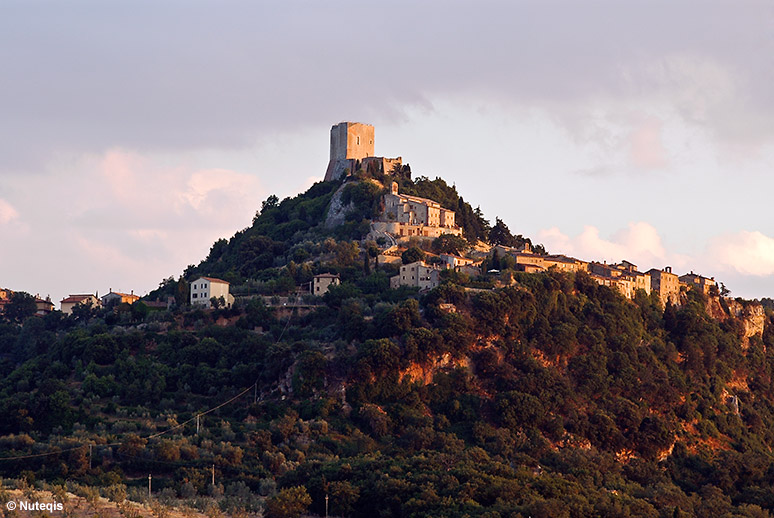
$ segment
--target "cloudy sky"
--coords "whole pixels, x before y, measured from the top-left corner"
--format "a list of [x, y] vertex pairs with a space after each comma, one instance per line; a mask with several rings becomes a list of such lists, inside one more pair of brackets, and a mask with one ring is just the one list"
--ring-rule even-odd
[[691, 270], [722, 280], [738, 297], [774, 297], [774, 218], [770, 216], [774, 186], [774, 6], [771, 1], [449, 1], [373, 2], [311, 1], [48, 1], [6, 0], [0, 10], [0, 286], [60, 299], [70, 293], [134, 290], [141, 295], [204, 257], [213, 241], [246, 227], [267, 195], [292, 196], [325, 175], [330, 125], [347, 119], [376, 125], [376, 154], [403, 157], [417, 176], [442, 176], [492, 220], [496, 217], [551, 250], [590, 260], [633, 260], [642, 270], [670, 265], [681, 274]]

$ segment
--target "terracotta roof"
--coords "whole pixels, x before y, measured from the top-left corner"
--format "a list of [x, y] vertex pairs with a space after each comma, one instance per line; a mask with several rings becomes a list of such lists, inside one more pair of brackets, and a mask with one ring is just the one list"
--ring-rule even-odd
[[81, 302], [88, 299], [92, 297], [94, 297], [94, 295], [86, 294], [88, 295], [70, 295], [66, 298], [61, 301], [61, 303], [77, 302]]
[[313, 276], [316, 278], [339, 278], [339, 274], [335, 274], [325, 273], [324, 274], [320, 274]]
[[102, 297], [103, 298], [104, 298], [112, 294], [113, 295], [117, 295], [123, 297], [135, 297], [139, 298], [139, 296], [133, 294], [129, 294], [118, 292], [112, 292], [112, 291]]
[[198, 278], [197, 280], [202, 279], [209, 280], [207, 281], [218, 283], [226, 284], [230, 284], [230, 283], [221, 279], [203, 276], [203, 277]]

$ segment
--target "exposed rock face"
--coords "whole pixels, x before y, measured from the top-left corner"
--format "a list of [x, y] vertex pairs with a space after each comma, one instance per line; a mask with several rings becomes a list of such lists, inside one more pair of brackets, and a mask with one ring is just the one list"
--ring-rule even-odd
[[743, 347], [746, 349], [749, 343], [749, 338], [762, 335], [764, 330], [765, 316], [765, 312], [763, 306], [757, 302], [748, 302], [743, 304], [735, 300], [726, 299], [731, 315], [741, 320], [743, 325], [744, 333]]
[[765, 320], [765, 311], [762, 305], [758, 302], [740, 302], [734, 299], [727, 298], [723, 300], [728, 310], [723, 307], [720, 297], [714, 296], [709, 296], [706, 309], [709, 316], [718, 320], [725, 320], [729, 318], [735, 318], [740, 320], [743, 326], [743, 337], [742, 346], [745, 350], [749, 344], [749, 339], [754, 336], [762, 336], [764, 330]]
[[342, 197], [344, 188], [347, 184], [345, 183], [335, 192], [331, 199], [326, 218], [325, 225], [326, 228], [332, 228], [344, 224], [348, 206], [343, 204]]
[[400, 372], [400, 378], [408, 377], [412, 381], [420, 381], [426, 385], [431, 384], [435, 373], [443, 369], [461, 367], [466, 368], [470, 368], [470, 359], [466, 357], [455, 361], [450, 354], [446, 353], [439, 358], [426, 365], [422, 365], [414, 363]]

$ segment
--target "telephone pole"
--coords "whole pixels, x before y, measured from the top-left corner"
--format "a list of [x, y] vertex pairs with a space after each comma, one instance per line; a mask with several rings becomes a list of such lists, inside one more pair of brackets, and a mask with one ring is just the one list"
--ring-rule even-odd
[[148, 476], [148, 497], [150, 500], [152, 491], [151, 488], [151, 481], [152, 477], [150, 473]]

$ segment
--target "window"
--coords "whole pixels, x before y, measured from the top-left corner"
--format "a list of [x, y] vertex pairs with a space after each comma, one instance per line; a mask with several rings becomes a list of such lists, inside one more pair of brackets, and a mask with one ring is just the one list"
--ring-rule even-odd
[[192, 298], [196, 299], [197, 297], [197, 293], [193, 293]]
[[356, 139], [356, 144], [359, 145], [360, 145], [360, 136], [357, 136]]

